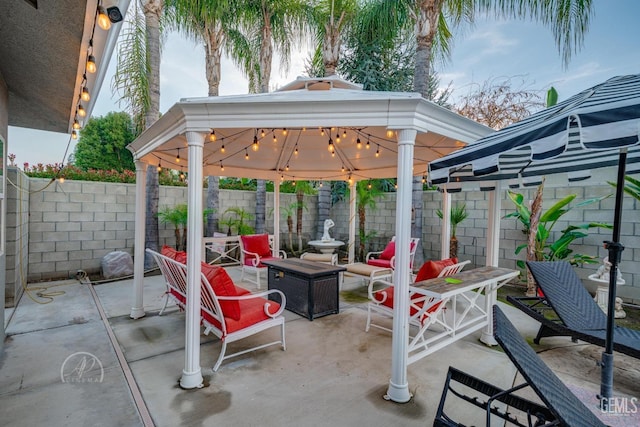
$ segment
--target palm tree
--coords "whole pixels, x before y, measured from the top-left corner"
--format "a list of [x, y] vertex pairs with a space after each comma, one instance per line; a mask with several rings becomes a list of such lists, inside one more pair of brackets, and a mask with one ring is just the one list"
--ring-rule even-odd
[[[135, 2], [128, 28], [123, 31], [118, 52], [118, 63], [113, 83], [114, 88], [122, 93], [121, 100], [125, 103], [135, 122], [139, 133], [150, 126], [159, 118], [160, 86], [159, 82], [160, 64], [160, 22], [163, 9], [163, 0], [144, 0], [141, 12], [139, 2]], [[147, 170], [146, 193], [147, 200], [146, 209], [145, 247], [157, 251], [159, 246], [158, 213], [159, 188], [158, 173], [156, 166], [149, 166]], [[152, 256], [145, 253], [145, 268], [151, 268], [155, 263]]]
[[345, 36], [345, 32], [357, 16], [358, 4], [357, 0], [318, 0], [313, 8], [311, 18], [317, 45], [321, 55], [324, 72], [324, 76], [330, 76], [336, 74], [336, 68], [338, 65], [342, 40]]
[[[461, 205], [456, 205], [451, 207], [450, 214], [451, 229], [450, 246], [450, 257], [457, 258], [458, 248], [458, 241], [456, 236], [457, 226], [468, 217], [468, 213], [466, 210], [466, 203]], [[437, 216], [441, 219], [443, 219], [443, 213], [439, 208], [436, 212]]]
[[359, 229], [359, 238], [360, 242], [359, 247], [359, 259], [364, 260], [366, 250], [365, 247], [366, 242], [372, 235], [371, 233], [367, 234], [366, 231], [366, 208], [376, 209], [376, 204], [378, 199], [382, 198], [384, 194], [381, 189], [381, 185], [379, 180], [373, 180], [371, 181], [359, 181], [356, 185], [356, 200], [357, 212], [359, 221], [358, 225]]

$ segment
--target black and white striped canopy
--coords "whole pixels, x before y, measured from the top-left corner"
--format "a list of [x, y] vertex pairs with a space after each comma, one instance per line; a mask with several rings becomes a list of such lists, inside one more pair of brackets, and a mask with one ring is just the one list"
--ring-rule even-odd
[[570, 182], [590, 177], [589, 170], [599, 168], [618, 165], [619, 149], [627, 148], [627, 174], [640, 172], [640, 75], [616, 76], [599, 85], [584, 91], [556, 105], [538, 112], [521, 121], [489, 135], [464, 148], [429, 163], [429, 179], [432, 184], [439, 184], [472, 181], [480, 182], [502, 180], [534, 184], [540, 181], [541, 176], [558, 173], [567, 173]]

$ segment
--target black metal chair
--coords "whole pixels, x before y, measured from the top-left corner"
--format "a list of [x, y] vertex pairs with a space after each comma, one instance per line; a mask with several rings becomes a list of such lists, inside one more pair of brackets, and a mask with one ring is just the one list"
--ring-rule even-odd
[[[534, 341], [539, 344], [541, 338], [551, 336], [567, 336], [604, 347], [606, 334], [606, 315], [592, 298], [569, 263], [565, 261], [553, 262], [526, 262], [538, 285], [544, 294], [544, 298], [508, 297], [509, 301], [516, 307], [542, 324]], [[614, 350], [640, 359], [640, 331], [634, 330], [616, 325], [614, 335]]]
[[[522, 376], [526, 382], [509, 389], [503, 390], [454, 368], [450, 367], [433, 426], [464, 426], [445, 413], [445, 402], [449, 393], [470, 404], [484, 411], [484, 417], [478, 416], [477, 421], [483, 418], [486, 426], [491, 426], [491, 416], [497, 416], [507, 421], [506, 425], [527, 426], [568, 426], [583, 427], [604, 425], [564, 384], [540, 358], [526, 342], [497, 305], [493, 307], [494, 331], [496, 339]], [[540, 399], [542, 404], [530, 401], [513, 393], [530, 386]], [[468, 396], [469, 389], [475, 390], [480, 395]]]

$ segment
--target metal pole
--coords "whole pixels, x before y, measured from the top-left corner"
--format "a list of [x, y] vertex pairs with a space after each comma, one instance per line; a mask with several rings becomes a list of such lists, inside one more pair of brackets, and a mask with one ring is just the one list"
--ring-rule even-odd
[[620, 232], [624, 193], [624, 179], [625, 175], [627, 152], [626, 148], [620, 151], [616, 189], [616, 195], [614, 215], [613, 234], [611, 242], [607, 241], [604, 244], [609, 253], [608, 258], [611, 265], [610, 271], [607, 316], [607, 323], [605, 345], [605, 350], [602, 355], [601, 368], [601, 385], [600, 394], [601, 408], [606, 411], [609, 407], [610, 402], [613, 395], [613, 351], [615, 320], [615, 307], [618, 263], [620, 262], [622, 252], [625, 248], [620, 242]]

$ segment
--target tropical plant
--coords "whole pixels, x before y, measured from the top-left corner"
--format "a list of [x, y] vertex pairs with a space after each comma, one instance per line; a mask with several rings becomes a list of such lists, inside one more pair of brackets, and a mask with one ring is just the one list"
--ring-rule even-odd
[[376, 231], [366, 232], [366, 208], [376, 209], [377, 203], [378, 200], [384, 198], [384, 194], [380, 188], [380, 180], [372, 180], [370, 181], [359, 181], [356, 185], [356, 207], [359, 221], [358, 224], [358, 233], [360, 242], [359, 249], [359, 259], [364, 260], [366, 252], [366, 242], [376, 235]]
[[[450, 212], [451, 231], [450, 244], [450, 256], [457, 258], [458, 248], [458, 241], [456, 236], [457, 226], [468, 217], [468, 213], [466, 210], [466, 204], [459, 205], [455, 204], [457, 205], [451, 207]], [[443, 219], [443, 213], [439, 208], [436, 212], [437, 216], [441, 219]]]
[[[568, 225], [561, 233], [559, 238], [552, 242], [548, 242], [554, 227], [561, 217], [575, 208], [581, 208], [599, 202], [604, 199], [610, 197], [610, 195], [587, 199], [573, 206], [568, 206], [578, 195], [570, 194], [554, 204], [543, 213], [541, 207], [544, 182], [539, 187], [531, 208], [525, 203], [523, 195], [509, 190], [508, 196], [515, 206], [516, 211], [509, 214], [503, 218], [514, 218], [519, 220], [524, 226], [523, 232], [527, 235], [528, 242], [520, 245], [516, 249], [514, 253], [518, 254], [526, 247], [532, 248], [532, 253], [527, 255], [527, 260], [542, 261], [567, 260], [574, 265], [581, 265], [585, 263], [597, 263], [594, 256], [574, 253], [570, 246], [575, 240], [588, 236], [587, 230], [594, 228], [612, 229], [611, 225], [603, 223], [586, 223], [578, 225]], [[528, 273], [528, 284], [527, 295], [535, 295], [535, 284], [532, 277]], [[537, 210], [540, 214], [538, 224], [533, 234], [531, 227], [534, 219], [532, 215]], [[524, 261], [518, 259], [517, 264], [522, 269], [526, 269]], [[539, 210], [535, 206], [540, 206]], [[533, 242], [532, 246], [529, 241]]]
[[[173, 207], [166, 207], [158, 213], [158, 217], [161, 222], [172, 224], [175, 228], [176, 246], [176, 250], [186, 250], [187, 238], [188, 209], [187, 204], [179, 204]], [[209, 213], [209, 209], [205, 209], [203, 212], [203, 221]]]
[[238, 207], [231, 207], [226, 210], [223, 215], [223, 219], [220, 221], [222, 225], [226, 226], [228, 230], [227, 234], [232, 236], [232, 232], [242, 235], [253, 234], [255, 231], [253, 227], [247, 224], [247, 222], [253, 220], [254, 216], [242, 208]]
[[307, 210], [304, 201], [304, 195], [309, 194], [315, 194], [316, 191], [312, 183], [308, 181], [301, 180], [296, 182], [294, 181], [296, 189], [296, 233], [298, 241], [298, 250], [301, 251], [303, 246], [302, 241], [303, 210]]
[[[628, 194], [634, 198], [640, 201], [640, 180], [634, 178], [628, 175], [623, 179], [627, 182], [624, 187], [624, 192]], [[614, 182], [608, 181], [608, 183], [615, 188], [618, 185]]]

